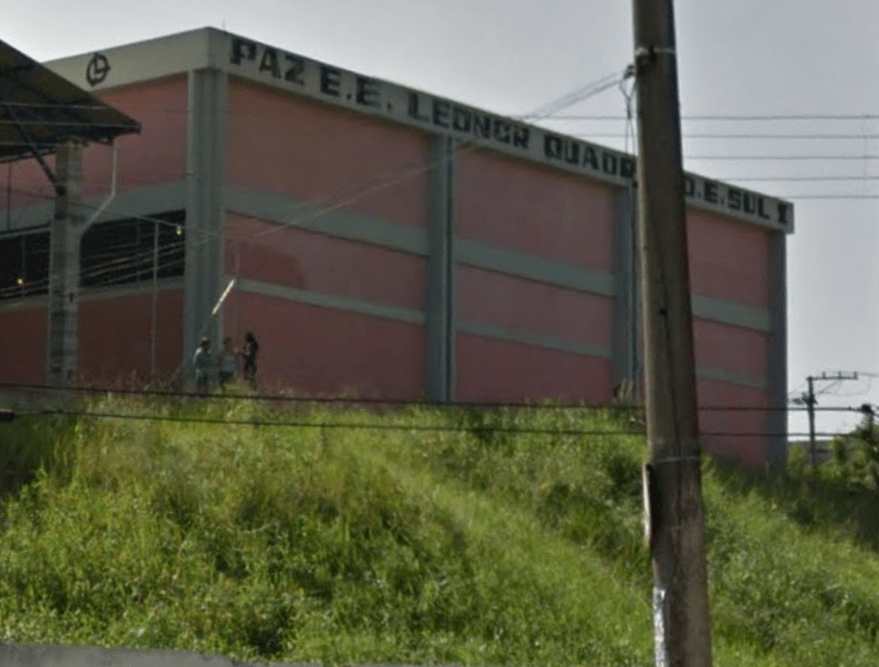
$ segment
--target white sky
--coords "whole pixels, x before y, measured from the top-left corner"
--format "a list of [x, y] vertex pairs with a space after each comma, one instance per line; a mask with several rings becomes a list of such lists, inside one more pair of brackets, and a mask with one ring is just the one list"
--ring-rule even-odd
[[[879, 196], [879, 161], [865, 156], [879, 154], [879, 117], [879, 88], [879, 51], [875, 47], [879, 5], [875, 0], [812, 0], [809, 4], [793, 0], [678, 0], [675, 4], [686, 169], [736, 183], [769, 194], [794, 198], [797, 228], [788, 245], [789, 389], [802, 390], [807, 375], [836, 370], [879, 373], [879, 306], [869, 295], [879, 293], [879, 198], [795, 199], [799, 195]], [[0, 38], [38, 60], [54, 59], [210, 25], [313, 58], [506, 114], [526, 113], [578, 87], [624, 69], [632, 57], [631, 3], [602, 0], [326, 0], [213, 0], [206, 2], [155, 0], [144, 3], [48, 0], [5, 3]], [[623, 148], [624, 122], [578, 121], [544, 123], [602, 144]], [[820, 398], [821, 406], [879, 403], [879, 378], [838, 385]], [[688, 120], [689, 115], [857, 115], [851, 120], [728, 121]], [[573, 114], [624, 114], [623, 96], [615, 88], [566, 111]], [[847, 160], [704, 160], [698, 156], [846, 156]], [[690, 134], [857, 135], [853, 138], [696, 138]], [[857, 418], [824, 414], [818, 416], [818, 430], [834, 430], [856, 423]], [[758, 181], [768, 177], [839, 177], [845, 180]], [[792, 431], [805, 431], [805, 417], [793, 417]], [[616, 133], [618, 137], [596, 137], [598, 133]]]

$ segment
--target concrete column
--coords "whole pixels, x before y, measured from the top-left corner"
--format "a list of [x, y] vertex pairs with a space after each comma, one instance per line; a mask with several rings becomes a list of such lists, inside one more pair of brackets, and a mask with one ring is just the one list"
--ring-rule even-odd
[[767, 424], [769, 433], [784, 434], [770, 439], [768, 457], [770, 464], [781, 465], [787, 462], [788, 446], [786, 435], [788, 428], [786, 411], [781, 409], [787, 407], [788, 395], [787, 370], [787, 299], [786, 276], [786, 247], [787, 237], [784, 231], [772, 231], [770, 235], [768, 280], [769, 284], [769, 302], [772, 326], [769, 345], [768, 378], [768, 389], [770, 397], [770, 407], [777, 409], [769, 413]]
[[631, 186], [616, 191], [613, 198], [614, 230], [613, 266], [615, 292], [611, 346], [614, 387], [623, 390], [628, 387], [629, 395], [620, 398], [637, 399], [640, 390], [638, 353], [639, 347], [639, 297], [638, 293], [636, 229], [637, 209], [636, 192]]
[[220, 322], [210, 313], [223, 288], [221, 280], [224, 273], [223, 260], [223, 242], [225, 222], [225, 205], [224, 194], [226, 147], [226, 113], [227, 75], [219, 70], [201, 69], [189, 72], [189, 102], [187, 130], [187, 160], [188, 192], [185, 227], [185, 252], [183, 340], [184, 359], [187, 369], [201, 335], [209, 335], [216, 346], [219, 342]]
[[78, 335], [79, 313], [80, 247], [82, 229], [85, 218], [81, 203], [82, 144], [69, 140], [59, 147], [56, 157], [56, 195], [53, 218], [50, 225], [50, 253], [47, 352], [47, 381], [54, 385], [75, 384], [78, 378]]
[[426, 373], [427, 395], [430, 400], [445, 402], [454, 401], [455, 371], [456, 303], [454, 229], [454, 188], [455, 172], [454, 157], [457, 143], [452, 139], [441, 135], [434, 139], [430, 156], [433, 166], [430, 172], [427, 277], [426, 312]]

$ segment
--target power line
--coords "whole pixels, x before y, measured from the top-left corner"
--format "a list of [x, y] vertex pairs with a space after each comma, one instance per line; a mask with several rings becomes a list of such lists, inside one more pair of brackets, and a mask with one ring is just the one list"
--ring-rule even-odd
[[[57, 416], [102, 419], [218, 425], [225, 426], [245, 426], [275, 428], [291, 428], [337, 430], [361, 430], [423, 432], [429, 433], [450, 432], [464, 433], [483, 432], [537, 435], [593, 437], [638, 435], [636, 430], [531, 428], [527, 427], [494, 425], [480, 422], [468, 425], [456, 424], [441, 425], [431, 424], [310, 421], [298, 420], [294, 421], [276, 420], [215, 418], [209, 417], [186, 417], [108, 412], [99, 412], [57, 409], [17, 412], [17, 416], [46, 417]], [[731, 432], [727, 431], [700, 431], [700, 437], [796, 438], [807, 437], [808, 433], [795, 433], [752, 431]], [[814, 433], [818, 437], [837, 437], [844, 434], [829, 432]]]
[[[879, 119], [879, 115], [869, 114], [759, 114], [752, 115], [741, 114], [712, 114], [707, 115], [682, 115], [681, 119], [687, 121], [722, 121], [745, 122], [804, 121], [866, 121]], [[554, 114], [546, 117], [551, 120], [577, 120], [600, 121], [625, 121], [625, 116], [609, 115], [569, 114]]]
[[[146, 389], [119, 389], [108, 387], [66, 387], [62, 389], [50, 385], [31, 383], [0, 382], [0, 389], [14, 389], [52, 393], [77, 394], [93, 394], [169, 398], [188, 398], [200, 401], [246, 401], [311, 404], [368, 405], [381, 405], [403, 407], [429, 407], [455, 410], [465, 408], [548, 410], [599, 410], [639, 411], [642, 407], [622, 404], [567, 404], [478, 401], [440, 402], [393, 398], [347, 397], [320, 397], [265, 394], [242, 395], [232, 394], [213, 394], [209, 396], [199, 396], [188, 392]], [[701, 412], [787, 412], [791, 413], [808, 411], [806, 407], [785, 405], [781, 406], [698, 406]], [[861, 407], [843, 406], [815, 406], [815, 411], [836, 412], [861, 412]]]
[[722, 181], [754, 181], [761, 182], [765, 181], [780, 182], [795, 182], [799, 181], [812, 182], [822, 181], [843, 182], [851, 181], [855, 182], [879, 180], [879, 176], [847, 175], [842, 176], [743, 176], [721, 177], [716, 180]]
[[[866, 140], [879, 139], [879, 134], [769, 134], [747, 133], [741, 134], [719, 133], [682, 133], [682, 139], [710, 139], [714, 140], [731, 139], [790, 140], [834, 140], [838, 139], [845, 140]], [[581, 138], [624, 138], [624, 135], [618, 132], [589, 132], [587, 133], [577, 133], [570, 135]]]
[[781, 161], [786, 160], [794, 161], [817, 160], [850, 160], [855, 161], [879, 159], [879, 155], [874, 154], [852, 155], [827, 155], [793, 154], [791, 155], [689, 155], [685, 156], [686, 159], [695, 160], [777, 160]]
[[533, 120], [546, 118], [564, 109], [618, 85], [630, 75], [630, 70], [627, 68], [622, 75], [615, 73], [606, 76], [582, 86], [553, 101], [546, 103], [528, 114], [515, 117], [520, 120]]
[[794, 200], [872, 200], [879, 199], [879, 195], [847, 194], [805, 195], [801, 194], [796, 194], [792, 195], [776, 195], [779, 199]]

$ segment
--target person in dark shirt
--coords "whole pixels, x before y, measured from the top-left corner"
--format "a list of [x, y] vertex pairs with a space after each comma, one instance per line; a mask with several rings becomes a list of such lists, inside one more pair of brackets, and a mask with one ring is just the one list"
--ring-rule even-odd
[[244, 378], [254, 386], [257, 370], [257, 366], [256, 362], [259, 349], [259, 345], [253, 333], [248, 331], [245, 336], [245, 340], [242, 354], [243, 358], [243, 370]]

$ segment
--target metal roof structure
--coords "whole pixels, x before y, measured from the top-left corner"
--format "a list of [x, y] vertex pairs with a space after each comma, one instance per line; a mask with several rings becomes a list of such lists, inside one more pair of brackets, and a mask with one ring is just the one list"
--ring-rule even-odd
[[54, 152], [60, 144], [72, 139], [89, 142], [109, 143], [119, 135], [140, 132], [140, 124], [6, 43], [0, 40], [0, 162], [41, 155]]

